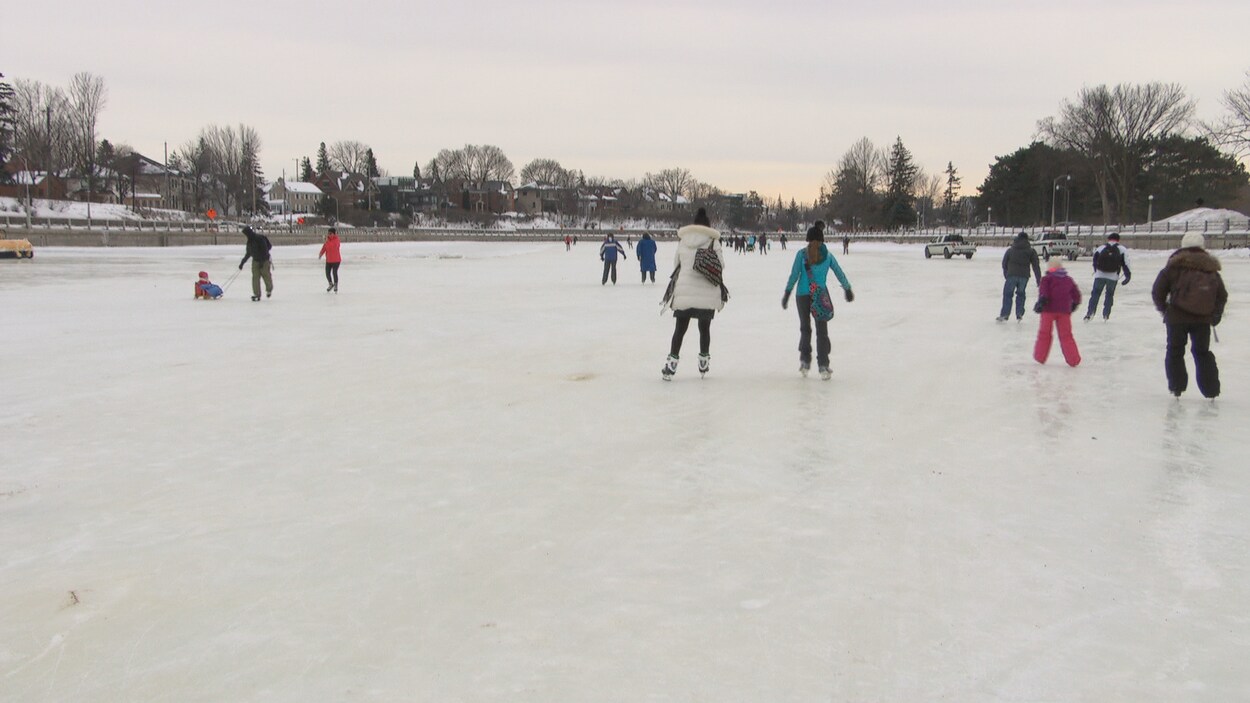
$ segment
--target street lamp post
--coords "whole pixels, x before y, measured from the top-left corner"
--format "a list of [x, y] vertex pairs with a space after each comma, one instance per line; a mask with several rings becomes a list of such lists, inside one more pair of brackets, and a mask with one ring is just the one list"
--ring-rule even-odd
[[993, 225], [992, 206], [987, 206], [987, 223], [990, 227], [992, 232]]
[[1055, 226], [1056, 196], [1059, 189], [1059, 181], [1066, 178], [1069, 182], [1069, 186], [1071, 175], [1060, 175], [1053, 180], [1052, 199], [1051, 226], [1052, 230]]
[[1153, 221], [1153, 205], [1154, 195], [1152, 194], [1148, 196], [1148, 216], [1147, 220], [1149, 226]]
[[1071, 177], [1070, 174], [1067, 178], [1067, 182], [1065, 185], [1065, 229], [1064, 227], [1065, 235], [1068, 231], [1070, 226], [1070, 181]]

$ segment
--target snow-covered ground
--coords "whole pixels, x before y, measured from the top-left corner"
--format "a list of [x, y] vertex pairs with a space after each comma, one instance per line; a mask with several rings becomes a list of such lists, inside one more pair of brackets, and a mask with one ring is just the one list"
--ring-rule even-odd
[[[144, 208], [142, 212], [137, 212], [129, 206], [120, 204], [92, 203], [89, 208], [87, 202], [33, 198], [30, 214], [31, 218], [62, 218], [88, 220], [89, 214], [92, 221], [143, 220], [151, 219], [166, 220], [178, 220], [193, 219], [194, 215], [178, 210]], [[27, 215], [25, 200], [6, 196], [0, 196], [0, 216], [7, 216], [15, 221]]]
[[[676, 381], [659, 380], [673, 320], [656, 315], [663, 284], [640, 286], [632, 254], [617, 286], [601, 286], [595, 248], [586, 241], [567, 254], [561, 244], [344, 244], [341, 293], [327, 294], [315, 247], [276, 248], [275, 297], [253, 304], [242, 275], [218, 302], [191, 300], [197, 270], [225, 284], [243, 253], [240, 247], [119, 250], [39, 249], [33, 262], [0, 262], [0, 326], [6, 363], [0, 398], [0, 701], [1229, 701], [1250, 699], [1250, 512], [1248, 506], [1250, 258], [1220, 252], [1232, 298], [1217, 346], [1225, 394], [1216, 402], [1168, 396], [1162, 371], [1163, 329], [1147, 295], [1165, 253], [1133, 252], [1134, 282], [1119, 291], [1111, 322], [1075, 323], [1083, 365], [1031, 361], [1037, 316], [998, 325], [1001, 250], [985, 248], [972, 260], [923, 260], [919, 246], [858, 245], [841, 261], [859, 296], [832, 321], [834, 380], [798, 377], [796, 312], [778, 306], [793, 252], [729, 257], [725, 276], [734, 298], [713, 325], [712, 372], [702, 381], [693, 369], [698, 334], [691, 330]], [[1085, 293], [1092, 275], [1085, 259], [1071, 265]], [[674, 245], [660, 244], [661, 281]]]

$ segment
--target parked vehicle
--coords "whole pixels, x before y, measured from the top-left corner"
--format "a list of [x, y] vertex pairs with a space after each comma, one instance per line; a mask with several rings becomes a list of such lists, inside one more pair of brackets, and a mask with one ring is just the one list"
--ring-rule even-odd
[[1041, 232], [1032, 242], [1032, 246], [1043, 260], [1049, 261], [1052, 256], [1063, 256], [1070, 260], [1076, 260], [1083, 251], [1081, 244], [1075, 239], [1069, 239], [1063, 231], [1055, 230]]
[[946, 234], [937, 236], [930, 242], [925, 245], [924, 256], [929, 259], [935, 254], [941, 254], [944, 258], [949, 259], [957, 255], [961, 255], [971, 260], [978, 247], [973, 243], [966, 241], [960, 234]]

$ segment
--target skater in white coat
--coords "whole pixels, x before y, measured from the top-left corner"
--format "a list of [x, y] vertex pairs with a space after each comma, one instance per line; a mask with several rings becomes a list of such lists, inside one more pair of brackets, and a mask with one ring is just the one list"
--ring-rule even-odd
[[661, 376], [669, 381], [676, 371], [683, 340], [692, 319], [697, 321], [700, 343], [698, 366], [700, 373], [704, 374], [709, 370], [710, 328], [715, 312], [723, 308], [722, 284], [713, 282], [694, 268], [697, 249], [710, 249], [714, 252], [723, 271], [724, 260], [719, 231], [712, 228], [705, 209], [699, 208], [692, 224], [681, 228], [677, 231], [678, 243], [675, 259], [675, 279], [669, 304], [676, 322], [669, 353]]

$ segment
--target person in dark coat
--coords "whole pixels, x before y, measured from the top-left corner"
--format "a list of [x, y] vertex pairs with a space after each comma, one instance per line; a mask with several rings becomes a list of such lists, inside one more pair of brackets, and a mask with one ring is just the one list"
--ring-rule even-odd
[[265, 282], [266, 297], [270, 297], [273, 291], [271, 250], [272, 246], [268, 238], [255, 232], [250, 226], [243, 226], [242, 233], [247, 237], [246, 252], [239, 265], [239, 270], [242, 270], [247, 261], [251, 259], [253, 301], [260, 301], [261, 281]]
[[1228, 295], [1220, 273], [1221, 263], [1204, 249], [1205, 239], [1200, 233], [1192, 232], [1183, 236], [1181, 249], [1172, 254], [1154, 282], [1152, 296], [1155, 307], [1163, 316], [1167, 332], [1165, 368], [1169, 391], [1178, 398], [1188, 387], [1188, 376], [1184, 357], [1187, 343], [1191, 343], [1198, 389], [1204, 397], [1213, 399], [1220, 394], [1220, 380], [1215, 356], [1210, 350], [1212, 330], [1221, 321]]
[[1022, 320], [1025, 312], [1026, 294], [1030, 268], [1037, 283], [1040, 287], [1041, 277], [1039, 258], [1029, 241], [1027, 234], [1021, 230], [1005, 252], [1002, 262], [1004, 281], [1001, 311], [996, 321], [1002, 322], [1009, 319], [1013, 296], [1015, 300], [1015, 311], [1017, 322]]
[[642, 282], [645, 283], [649, 272], [652, 284], [655, 282], [657, 244], [651, 237], [649, 233], [644, 233], [639, 243], [636, 248], [636, 253], [640, 266], [642, 277]]

